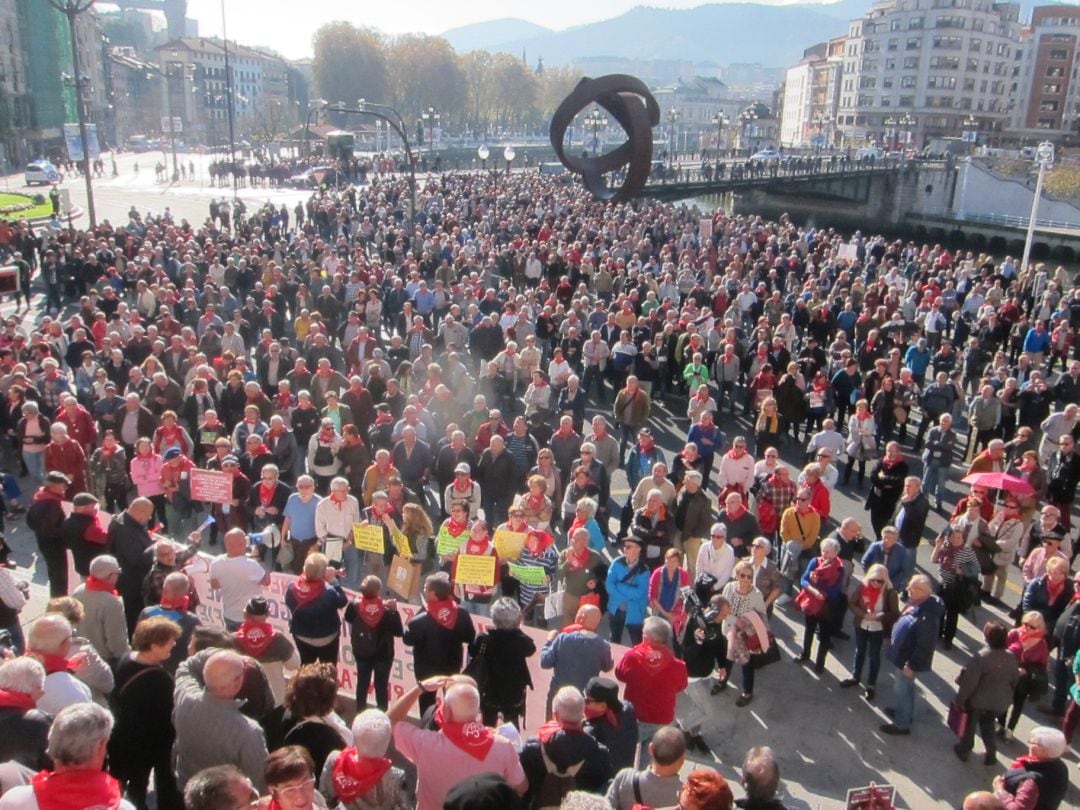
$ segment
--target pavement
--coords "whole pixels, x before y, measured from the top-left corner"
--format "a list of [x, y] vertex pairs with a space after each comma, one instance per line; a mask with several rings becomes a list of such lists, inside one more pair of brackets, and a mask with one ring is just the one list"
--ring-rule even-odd
[[[715, 697], [709, 694], [710, 682], [694, 682], [680, 698], [678, 715], [690, 726], [699, 725], [714, 757], [693, 753], [685, 770], [707, 763], [737, 783], [737, 769], [750, 746], [768, 744], [778, 753], [787, 804], [793, 808], [841, 808], [848, 789], [874, 783], [896, 785], [899, 808], [958, 808], [967, 792], [989, 788], [992, 778], [1005, 770], [1012, 758], [1026, 753], [1026, 733], [1046, 719], [1030, 703], [1013, 742], [1000, 741], [997, 767], [983, 766], [981, 741], [967, 764], [959, 762], [951, 751], [955, 738], [944, 722], [960, 668], [982, 646], [981, 625], [991, 617], [1009, 621], [1001, 609], [981, 606], [962, 620], [952, 651], [937, 650], [933, 672], [919, 677], [921, 692], [910, 737], [886, 737], [877, 728], [887, 720], [880, 710], [891, 704], [893, 667], [883, 660], [876, 701], [869, 705], [857, 689], [840, 690], [839, 681], [847, 677], [854, 641], [837, 641], [820, 677], [792, 660], [800, 652], [803, 624], [791, 604], [778, 610], [772, 626], [783, 652], [782, 661], [758, 672], [754, 701], [743, 709], [734, 706], [740, 674], [734, 673], [733, 685]], [[193, 181], [170, 184], [154, 183], [153, 165], [159, 154], [120, 155], [120, 177], [95, 183], [99, 218], [125, 219], [129, 207], [162, 212], [167, 205], [176, 217], [202, 223], [209, 201], [232, 193], [206, 185], [201, 167]], [[654, 399], [652, 428], [669, 462], [683, 445], [688, 426], [684, 400], [673, 399], [668, 407]], [[862, 521], [865, 533], [871, 534], [862, 491], [849, 487], [832, 491], [833, 518], [853, 516]], [[28, 564], [36, 547], [33, 535], [21, 520], [8, 522], [6, 536], [18, 564]], [[22, 614], [27, 623], [42, 612], [48, 597], [43, 562], [27, 575], [32, 581], [32, 601]], [[307, 194], [293, 190], [241, 189], [240, 196], [251, 204], [267, 200], [292, 206]], [[964, 492], [958, 482], [965, 470], [954, 464], [945, 507], [949, 510]], [[747, 422], [721, 417], [726, 447], [735, 434], [750, 435]], [[1016, 567], [1010, 571], [1005, 600], [1011, 607], [1019, 601], [1022, 579]], [[1080, 792], [1076, 787], [1076, 754], [1067, 754], [1074, 783], [1063, 807], [1080, 807]], [[931, 546], [925, 541], [919, 548], [918, 570], [935, 575], [937, 567], [929, 563]], [[935, 536], [946, 524], [947, 513], [931, 511], [926, 537]], [[614, 472], [613, 497], [621, 504], [628, 495], [623, 471]], [[65, 180], [77, 205], [86, 205], [81, 177]], [[789, 463], [801, 467], [802, 447], [787, 447], [782, 454]], [[0, 189], [19, 191], [22, 175], [0, 178]], [[921, 472], [921, 461], [908, 451], [907, 458], [913, 474]], [[30, 313], [19, 313], [30, 327], [38, 311], [39, 301]], [[0, 318], [14, 313], [13, 303], [1, 302]], [[194, 154], [198, 169], [206, 158]], [[136, 159], [141, 165], [137, 177], [132, 167]], [[591, 411], [611, 415], [607, 407]]]

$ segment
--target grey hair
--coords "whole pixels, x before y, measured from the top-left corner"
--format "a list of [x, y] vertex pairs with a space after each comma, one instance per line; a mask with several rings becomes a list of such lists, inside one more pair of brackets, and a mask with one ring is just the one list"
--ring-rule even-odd
[[0, 689], [16, 692], [29, 693], [39, 692], [43, 690], [46, 673], [42, 664], [35, 658], [24, 656], [8, 660], [0, 666]]
[[656, 497], [662, 499], [664, 498], [664, 493], [661, 489], [657, 488], [653, 488], [647, 491], [647, 500]]
[[590, 442], [585, 442], [581, 444], [579, 452], [585, 450], [589, 450], [595, 453], [596, 447], [594, 443]]
[[583, 722], [585, 701], [582, 692], [574, 686], [563, 686], [555, 695], [552, 702], [552, 711], [561, 721], [574, 724]]
[[703, 477], [702, 473], [696, 470], [690, 470], [684, 474], [684, 479], [692, 480], [699, 484], [703, 481]]
[[917, 476], [907, 476], [904, 481], [905, 484], [912, 483], [918, 484], [921, 489], [921, 479]]
[[583, 790], [574, 790], [569, 792], [564, 796], [560, 805], [560, 810], [612, 810], [612, 804], [603, 796], [587, 792]]
[[87, 702], [72, 704], [62, 709], [55, 717], [48, 734], [47, 753], [57, 765], [77, 766], [88, 765], [102, 742], [108, 739], [113, 727], [113, 718], [108, 710], [96, 704]]
[[575, 511], [580, 509], [585, 511], [590, 519], [594, 517], [598, 510], [598, 504], [597, 500], [591, 497], [583, 497], [576, 502]]
[[162, 586], [162, 590], [171, 594], [186, 594], [190, 588], [190, 580], [187, 574], [180, 571], [176, 571], [167, 575], [163, 581]]
[[830, 537], [821, 542], [821, 547], [822, 551], [828, 550], [832, 550], [838, 553], [841, 548], [840, 543], [836, 538]]
[[376, 709], [368, 709], [355, 716], [351, 728], [357, 752], [363, 757], [378, 758], [385, 756], [392, 734], [392, 726], [388, 717], [383, 711]]
[[519, 624], [521, 617], [521, 609], [517, 601], [506, 597], [501, 597], [492, 604], [491, 611], [491, 617], [496, 629], [508, 630], [516, 628]]
[[65, 617], [59, 614], [44, 614], [36, 620], [31, 627], [27, 643], [28, 650], [41, 653], [52, 654], [59, 654], [65, 643], [71, 640], [73, 633], [72, 625]]
[[1056, 728], [1045, 726], [1038, 726], [1029, 733], [1029, 742], [1039, 745], [1046, 753], [1046, 759], [1058, 759], [1065, 753], [1067, 746], [1066, 738], [1062, 731]]
[[673, 638], [673, 632], [671, 624], [664, 618], [656, 616], [652, 616], [645, 619], [642, 632], [645, 637], [652, 641], [671, 646]]
[[752, 800], [762, 800], [771, 799], [779, 788], [780, 776], [779, 767], [772, 749], [768, 746], [757, 746], [749, 749], [744, 760], [742, 771], [742, 780], [747, 793], [747, 797]]

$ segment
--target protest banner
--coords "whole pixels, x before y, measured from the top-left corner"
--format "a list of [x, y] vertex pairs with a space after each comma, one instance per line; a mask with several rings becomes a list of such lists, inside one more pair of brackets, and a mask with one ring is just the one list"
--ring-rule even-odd
[[492, 540], [500, 559], [504, 561], [518, 559], [524, 547], [527, 536], [525, 532], [515, 532], [508, 529], [497, 529], [494, 534]]
[[456, 559], [454, 582], [459, 585], [491, 586], [495, 585], [496, 563], [496, 557], [491, 555], [481, 555], [459, 554]]
[[541, 566], [525, 565], [516, 564], [511, 562], [508, 565], [510, 575], [516, 579], [521, 583], [526, 585], [541, 586], [545, 585], [546, 570]]
[[391, 533], [392, 541], [399, 555], [407, 558], [412, 556], [413, 552], [411, 545], [407, 536], [395, 527]]
[[441, 556], [446, 557], [456, 554], [459, 546], [467, 537], [467, 531], [456, 537], [452, 536], [444, 525], [437, 534], [436, 549], [437, 553]]
[[233, 475], [225, 472], [191, 468], [189, 481], [192, 502], [204, 502], [220, 504], [229, 504], [233, 499]]
[[383, 526], [378, 524], [365, 525], [359, 524], [354, 524], [353, 531], [354, 546], [359, 550], [372, 552], [381, 554], [384, 550]]

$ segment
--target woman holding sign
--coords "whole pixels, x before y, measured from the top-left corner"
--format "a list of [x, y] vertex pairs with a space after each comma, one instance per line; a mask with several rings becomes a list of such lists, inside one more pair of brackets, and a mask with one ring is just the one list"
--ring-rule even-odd
[[[459, 548], [453, 559], [451, 575], [463, 608], [473, 615], [488, 616], [490, 608], [499, 580], [500, 564], [497, 552], [490, 536], [487, 523], [482, 520], [476, 520], [471, 527], [469, 537]], [[493, 565], [487, 560], [494, 560]]]
[[526, 535], [525, 544], [517, 561], [509, 563], [509, 575], [519, 582], [518, 599], [523, 617], [534, 626], [543, 628], [547, 625], [544, 616], [544, 602], [550, 590], [550, 584], [555, 575], [558, 562], [558, 555], [552, 535], [540, 530], [530, 530]]

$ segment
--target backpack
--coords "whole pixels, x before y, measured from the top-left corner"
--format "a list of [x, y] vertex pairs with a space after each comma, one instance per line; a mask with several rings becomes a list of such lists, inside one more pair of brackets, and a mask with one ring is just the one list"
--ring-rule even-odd
[[534, 807], [538, 810], [558, 810], [565, 796], [576, 788], [576, 776], [585, 763], [584, 759], [570, 766], [564, 771], [559, 771], [546, 752], [544, 745], [540, 742], [539, 746], [545, 767], [545, 775], [534, 800]]

